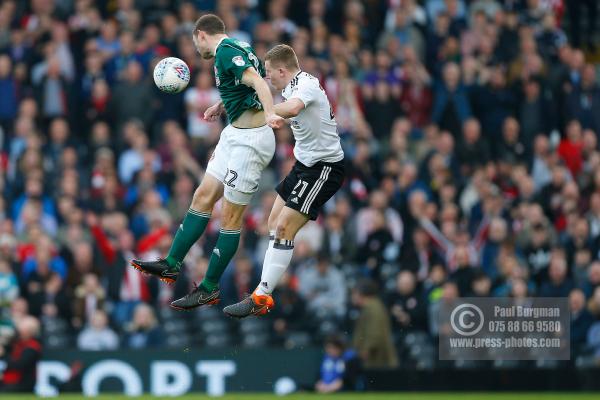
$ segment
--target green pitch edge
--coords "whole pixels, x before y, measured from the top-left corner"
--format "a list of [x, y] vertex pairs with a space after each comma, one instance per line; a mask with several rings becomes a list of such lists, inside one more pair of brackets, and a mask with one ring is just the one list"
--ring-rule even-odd
[[[330, 395], [322, 395], [310, 393], [301, 393], [284, 396], [278, 396], [271, 394], [247, 394], [237, 393], [215, 398], [204, 395], [194, 394], [176, 397], [172, 399], [193, 400], [211, 399], [230, 400], [356, 400], [518, 400], [563, 400], [567, 399], [584, 400], [600, 400], [600, 392], [596, 393], [563, 392], [549, 393], [514, 392], [488, 393], [483, 392], [471, 393], [458, 392], [448, 393], [399, 392], [393, 393], [342, 393]], [[103, 395], [91, 398], [80, 395], [63, 394], [56, 398], [62, 400], [90, 399], [107, 400], [130, 400], [135, 398], [119, 395]], [[0, 400], [39, 400], [36, 396], [26, 395], [0, 394]], [[135, 399], [154, 400], [159, 398], [149, 395], [144, 395]]]

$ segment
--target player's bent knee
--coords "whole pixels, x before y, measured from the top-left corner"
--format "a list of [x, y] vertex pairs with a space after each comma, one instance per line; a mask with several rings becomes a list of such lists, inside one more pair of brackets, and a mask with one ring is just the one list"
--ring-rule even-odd
[[282, 211], [278, 217], [276, 225], [276, 238], [280, 239], [293, 240], [298, 232], [305, 224], [309, 220], [308, 216], [297, 211], [293, 209], [285, 207]]
[[281, 223], [278, 223], [276, 227], [276, 233], [275, 237], [278, 239], [288, 239], [286, 236], [286, 225]]
[[297, 230], [293, 228], [293, 224], [291, 224], [289, 220], [280, 218], [277, 222], [275, 232], [276, 230], [276, 238], [278, 239], [293, 240], [297, 231]]
[[282, 213], [282, 211], [285, 205], [285, 201], [278, 195], [273, 206], [268, 218], [268, 226], [269, 232], [275, 232], [277, 227], [277, 223]]

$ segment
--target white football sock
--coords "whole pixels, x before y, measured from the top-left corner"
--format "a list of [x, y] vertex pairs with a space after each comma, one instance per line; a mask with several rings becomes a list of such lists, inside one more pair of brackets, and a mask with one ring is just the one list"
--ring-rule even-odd
[[293, 241], [289, 241], [284, 239], [277, 239], [269, 250], [271, 254], [267, 257], [265, 257], [261, 278], [261, 282], [256, 290], [256, 295], [269, 295], [272, 293], [280, 279], [288, 267], [291, 261], [293, 253]]
[[273, 245], [275, 240], [275, 235], [276, 231], [269, 231], [269, 240], [267, 249], [264, 256], [263, 265], [261, 273], [261, 283], [265, 278], [265, 274], [266, 266], [269, 265], [272, 252]]

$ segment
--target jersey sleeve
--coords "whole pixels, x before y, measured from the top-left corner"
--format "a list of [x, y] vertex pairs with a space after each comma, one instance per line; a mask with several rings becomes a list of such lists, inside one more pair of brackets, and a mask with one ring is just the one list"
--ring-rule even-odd
[[302, 81], [292, 89], [292, 93], [287, 99], [296, 98], [300, 100], [304, 103], [305, 107], [308, 107], [312, 102], [316, 101], [319, 88], [317, 86], [313, 81], [309, 79]]
[[227, 46], [224, 46], [219, 52], [219, 61], [223, 70], [234, 75], [237, 80], [241, 82], [243, 73], [246, 69], [254, 66], [250, 61], [246, 52]]

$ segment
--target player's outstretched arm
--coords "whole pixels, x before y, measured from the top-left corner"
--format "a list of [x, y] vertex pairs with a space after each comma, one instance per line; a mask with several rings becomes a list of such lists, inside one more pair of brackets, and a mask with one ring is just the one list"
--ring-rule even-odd
[[280, 128], [284, 123], [284, 119], [281, 117], [275, 114], [274, 109], [273, 101], [269, 87], [265, 81], [257, 72], [254, 68], [246, 68], [243, 73], [242, 78], [242, 83], [247, 86], [252, 87], [256, 92], [265, 112], [265, 118], [268, 125], [273, 128]]
[[275, 105], [274, 108], [275, 113], [281, 117], [286, 119], [294, 117], [298, 115], [305, 107], [303, 101], [297, 98], [292, 98], [286, 101]]

